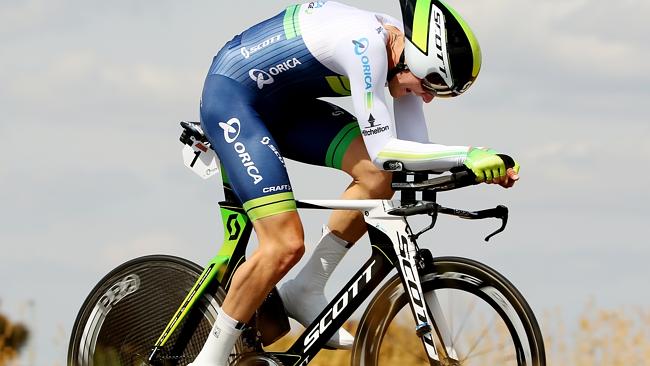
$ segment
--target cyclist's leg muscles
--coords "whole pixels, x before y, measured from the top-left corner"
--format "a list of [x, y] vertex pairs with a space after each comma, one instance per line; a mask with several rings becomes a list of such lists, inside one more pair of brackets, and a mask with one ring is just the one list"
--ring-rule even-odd
[[[299, 161], [315, 165], [327, 166], [342, 170], [352, 177], [352, 181], [342, 195], [342, 199], [387, 199], [392, 197], [393, 192], [390, 186], [392, 175], [376, 167], [370, 160], [355, 117], [336, 105], [320, 100], [302, 100], [298, 102], [294, 101], [289, 108], [276, 108], [275, 111], [281, 111], [283, 120], [273, 124], [283, 123], [280, 127], [271, 126], [271, 128], [283, 128], [283, 132], [276, 135], [284, 156]], [[355, 242], [367, 231], [361, 212], [336, 210], [331, 215], [328, 226], [337, 236], [351, 243]], [[276, 115], [273, 120], [279, 120]]]
[[274, 149], [275, 141], [253, 106], [254, 97], [250, 91], [231, 79], [217, 75], [210, 75], [206, 81], [202, 101], [201, 114], [202, 124], [211, 143], [217, 152], [233, 189], [238, 196], [252, 221], [259, 241], [259, 247], [235, 273], [223, 306], [224, 312], [236, 320], [247, 322], [271, 289], [301, 257], [304, 251], [302, 224], [297, 213], [287, 173], [281, 158]]
[[[394, 193], [391, 187], [392, 174], [376, 167], [371, 161], [364, 143], [362, 137], [358, 136], [349, 146], [344, 156], [341, 169], [350, 175], [353, 180], [343, 193], [341, 197], [344, 199], [390, 199]], [[354, 243], [365, 234], [367, 229], [361, 212], [357, 211], [345, 211], [339, 210], [333, 212], [328, 223], [328, 227], [340, 237], [349, 242]]]
[[[283, 155], [292, 159], [314, 165], [331, 167], [348, 172], [354, 179], [344, 194], [343, 198], [374, 198], [386, 196], [385, 187], [390, 188], [390, 180], [370, 163], [361, 137], [359, 126], [354, 117], [336, 105], [317, 99], [295, 99], [284, 105], [274, 105], [264, 113], [272, 122], [267, 125], [274, 132]], [[289, 315], [306, 326], [311, 323], [328, 302], [324, 295], [324, 290], [327, 280], [347, 251], [347, 242], [355, 242], [365, 231], [365, 225], [359, 211], [341, 211], [337, 210], [330, 221], [329, 230], [325, 230], [311, 256], [295, 278], [285, 283], [279, 290]], [[354, 338], [344, 330], [339, 330], [328, 342], [329, 346], [340, 348], [350, 348]]]

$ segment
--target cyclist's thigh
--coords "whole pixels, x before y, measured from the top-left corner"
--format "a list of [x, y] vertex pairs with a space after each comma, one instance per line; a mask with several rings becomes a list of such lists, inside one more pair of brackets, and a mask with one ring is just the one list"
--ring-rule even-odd
[[298, 161], [319, 166], [325, 166], [342, 169], [343, 159], [353, 143], [360, 141], [360, 130], [355, 117], [340, 107], [328, 102], [317, 99], [307, 99], [305, 100], [294, 100], [290, 103], [268, 112], [273, 122], [269, 124], [269, 128], [273, 131], [283, 156]]
[[249, 217], [254, 220], [284, 212], [295, 211], [296, 207], [288, 176], [282, 157], [276, 148], [277, 144], [254, 106], [255, 96], [251, 90], [231, 79], [220, 75], [209, 75], [206, 80], [203, 91], [201, 107], [201, 123], [208, 138], [219, 157], [231, 186], [243, 204]]

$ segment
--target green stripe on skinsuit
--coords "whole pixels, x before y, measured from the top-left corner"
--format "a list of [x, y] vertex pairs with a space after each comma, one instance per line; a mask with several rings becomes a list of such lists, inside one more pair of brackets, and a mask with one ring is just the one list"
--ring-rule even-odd
[[388, 151], [381, 151], [378, 155], [378, 157], [386, 159], [395, 159], [418, 160], [441, 159], [447, 158], [462, 157], [467, 157], [467, 151], [456, 151], [433, 153], [421, 153]]
[[259, 219], [270, 216], [286, 212], [296, 211], [297, 209], [296, 204], [294, 199], [284, 201], [272, 203], [264, 206], [257, 207], [247, 211], [247, 214], [253, 222]]
[[326, 80], [331, 89], [338, 94], [342, 96], [351, 96], [350, 83], [348, 77], [334, 76], [326, 76]]
[[298, 12], [301, 5], [294, 5], [289, 7], [285, 10], [284, 23], [283, 21], [285, 34], [286, 39], [291, 39], [296, 37], [300, 35], [300, 30], [298, 24]]
[[285, 10], [285, 14], [283, 24], [284, 25], [285, 37], [286, 39], [290, 39], [295, 37], [295, 31], [293, 27], [292, 14], [293, 16], [293, 8], [296, 6], [290, 6]]
[[300, 5], [296, 5], [295, 12], [294, 10], [293, 22], [296, 33], [296, 36], [301, 36], [301, 30], [300, 26], [299, 17]]
[[374, 97], [372, 92], [367, 92], [366, 95], [366, 106], [367, 110], [372, 110], [373, 104], [373, 99]]
[[230, 184], [230, 181], [228, 176], [226, 172], [222, 163], [220, 163], [220, 167], [222, 182], [224, 184]]
[[254, 199], [246, 202], [242, 205], [246, 211], [249, 218], [254, 221], [264, 217], [270, 216], [284, 212], [292, 211], [296, 211], [296, 205], [293, 193], [291, 192], [284, 192]]
[[334, 138], [330, 144], [327, 151], [325, 163], [326, 166], [335, 168], [341, 170], [342, 166], [343, 158], [353, 140], [362, 134], [361, 133], [357, 121], [345, 125]]

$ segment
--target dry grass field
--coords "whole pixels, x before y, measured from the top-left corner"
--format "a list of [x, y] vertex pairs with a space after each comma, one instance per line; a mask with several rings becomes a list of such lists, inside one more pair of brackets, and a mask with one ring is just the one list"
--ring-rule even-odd
[[[560, 311], [550, 311], [540, 315], [540, 322], [544, 333], [547, 358], [547, 364], [551, 366], [650, 366], [650, 308], [622, 308], [615, 310], [598, 309], [593, 305], [588, 305], [576, 322], [568, 324], [564, 321]], [[422, 346], [418, 339], [413, 336], [413, 327], [403, 326], [393, 330], [384, 353], [382, 346], [382, 365], [417, 366], [427, 364], [417, 357]], [[349, 365], [350, 351], [329, 351], [325, 350], [320, 352], [310, 365], [321, 366], [338, 366]], [[294, 339], [290, 334], [274, 344], [270, 349], [279, 351], [287, 349]], [[498, 335], [487, 340], [488, 347], [500, 344]], [[495, 366], [505, 364], [497, 359], [490, 359], [489, 364]], [[345, 327], [350, 330], [355, 329], [355, 324], [349, 324]], [[415, 354], [404, 350], [419, 350]]]
[[28, 330], [24, 325], [17, 323], [13, 323], [4, 315], [0, 314], [0, 366], [8, 364], [17, 356], [21, 349], [23, 349], [27, 342], [28, 336]]
[[548, 312], [542, 317], [542, 325], [545, 332], [545, 340], [549, 365], [598, 366], [602, 365], [615, 366], [631, 365], [640, 366], [650, 366], [650, 307], [627, 307], [614, 310], [599, 309], [591, 303], [585, 309], [579, 318], [577, 324], [570, 324], [574, 330], [568, 331], [569, 327], [562, 321], [558, 311]]
[[[612, 310], [600, 309], [590, 303], [576, 320], [567, 323], [559, 310], [548, 311], [538, 316], [544, 332], [548, 366], [650, 366], [650, 308], [629, 307]], [[426, 364], [421, 358], [421, 344], [413, 334], [413, 327], [408, 325], [409, 319], [401, 319], [401, 326], [394, 327], [385, 341], [387, 346], [382, 347], [381, 365], [417, 366]], [[22, 324], [15, 324], [0, 314], [0, 366], [22, 366], [16, 360], [17, 353], [25, 348], [29, 332]], [[349, 365], [351, 352], [347, 351], [330, 351], [324, 350], [309, 364], [316, 366], [338, 366]], [[297, 334], [290, 334], [266, 349], [272, 351], [284, 351], [292, 344]], [[503, 333], [497, 332], [490, 335], [482, 344], [488, 348], [498, 348]], [[496, 366], [506, 364], [497, 358], [491, 359], [486, 363]], [[345, 327], [353, 333], [356, 323], [349, 323]], [[59, 364], [61, 362], [50, 362], [43, 366]]]

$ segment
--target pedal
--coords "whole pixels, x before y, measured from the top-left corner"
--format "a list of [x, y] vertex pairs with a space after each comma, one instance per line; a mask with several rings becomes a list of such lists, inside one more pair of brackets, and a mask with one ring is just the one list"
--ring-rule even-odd
[[260, 332], [263, 345], [268, 346], [285, 335], [290, 331], [290, 323], [281, 298], [276, 288], [273, 288], [256, 313], [256, 325]]

